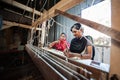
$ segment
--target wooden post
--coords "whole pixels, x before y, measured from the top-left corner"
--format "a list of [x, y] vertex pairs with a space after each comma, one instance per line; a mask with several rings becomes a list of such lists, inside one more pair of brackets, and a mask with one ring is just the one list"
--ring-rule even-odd
[[33, 37], [34, 31], [33, 30], [35, 29], [31, 29], [30, 38], [30, 42], [28, 43], [33, 44]]
[[[41, 45], [41, 37], [42, 31], [39, 30], [38, 33], [38, 47], [42, 46]], [[39, 23], [39, 28], [41, 28], [41, 25]]]
[[[113, 74], [117, 74], [117, 75], [120, 79], [120, 44], [117, 44], [115, 40], [112, 40], [111, 53], [111, 60], [110, 64], [111, 64], [110, 71], [111, 77]], [[112, 11], [111, 15], [112, 13], [112, 19], [111, 17], [112, 23], [112, 28], [117, 30], [120, 31], [120, 14], [119, 16], [120, 12], [120, 0], [111, 0], [111, 6], [112, 8], [111, 7]], [[120, 36], [119, 34], [118, 36]]]
[[43, 22], [42, 26], [42, 30], [41, 39], [41, 48], [44, 44], [45, 40], [45, 32], [46, 26], [46, 22]]
[[[34, 28], [31, 29], [30, 40], [30, 44], [33, 44], [33, 38], [34, 34], [33, 36], [34, 32]], [[32, 21], [32, 25], [34, 22], [34, 14], [35, 16], [34, 12], [35, 8], [33, 10]]]
[[32, 21], [32, 25], [34, 23], [34, 19], [35, 13], [35, 7], [33, 10]]

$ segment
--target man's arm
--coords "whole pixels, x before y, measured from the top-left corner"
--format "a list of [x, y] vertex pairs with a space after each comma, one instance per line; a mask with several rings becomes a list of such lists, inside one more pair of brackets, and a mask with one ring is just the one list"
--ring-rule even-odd
[[77, 57], [81, 58], [81, 54], [77, 53], [70, 52], [69, 50], [65, 50], [64, 53], [64, 55], [68, 57], [68, 58], [73, 57]]
[[68, 50], [64, 51], [65, 56], [69, 57], [67, 58], [74, 57], [78, 57], [82, 59], [91, 59], [92, 57], [92, 46], [87, 46], [87, 53], [86, 54], [74, 53], [73, 53], [69, 51]]

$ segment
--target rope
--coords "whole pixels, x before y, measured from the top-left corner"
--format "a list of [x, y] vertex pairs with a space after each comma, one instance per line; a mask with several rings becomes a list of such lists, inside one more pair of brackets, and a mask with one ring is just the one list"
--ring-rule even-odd
[[41, 9], [40, 10], [40, 11], [44, 10], [44, 8], [47, 2], [47, 0], [46, 0]]
[[[20, 22], [24, 15], [26, 10], [24, 8], [24, 10], [21, 17], [20, 18], [18, 22]], [[27, 7], [28, 5], [30, 1], [31, 0], [28, 0], [26, 4]]]
[[56, 21], [52, 18], [49, 19], [53, 21], [51, 25], [49, 26], [53, 26], [54, 22], [55, 23], [61, 26], [62, 27], [68, 27], [64, 25], [63, 25], [60, 23]]
[[[48, 38], [49, 28], [55, 24], [53, 23], [55, 23], [61, 26], [62, 27], [68, 27], [64, 25], [63, 25], [60, 23], [56, 21], [52, 18], [51, 17], [48, 21], [47, 32], [46, 34], [48, 35], [46, 35]], [[31, 30], [31, 35], [32, 39], [30, 39], [30, 43], [31, 43], [35, 40], [33, 39], [39, 38], [39, 35], [35, 36], [34, 35], [35, 31], [34, 33], [34, 26]], [[46, 44], [48, 44], [47, 42]], [[49, 25], [50, 25], [50, 26], [49, 27]], [[33, 36], [33, 37], [32, 38], [32, 36]], [[47, 39], [47, 41], [48, 41], [48, 40]]]
[[94, 4], [95, 0], [92, 0], [91, 6]]
[[48, 21], [49, 25], [52, 26], [54, 25], [54, 19], [50, 18]]
[[[36, 27], [35, 29], [34, 26], [31, 30], [31, 36], [30, 40], [29, 40], [32, 45], [33, 43], [33, 41], [37, 38], [39, 38], [39, 35], [35, 36], [34, 37], [34, 33], [36, 32]], [[41, 9], [40, 10], [40, 11], [44, 10], [44, 8], [47, 2], [47, 0], [46, 0]], [[36, 6], [36, 0], [35, 0], [34, 9]], [[41, 18], [42, 20], [42, 15]], [[27, 4], [28, 6], [28, 3]], [[40, 25], [40, 24], [39, 23], [39, 25]], [[39, 41], [39, 40], [38, 39], [38, 41]], [[35, 31], [34, 31], [34, 30], [35, 30]]]

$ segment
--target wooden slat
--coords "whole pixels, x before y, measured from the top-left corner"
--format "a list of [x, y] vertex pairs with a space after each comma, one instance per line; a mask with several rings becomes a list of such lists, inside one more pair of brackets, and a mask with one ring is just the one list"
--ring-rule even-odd
[[60, 14], [71, 19], [81, 23], [88, 26], [89, 27], [90, 27], [105, 34], [112, 37], [112, 38], [120, 43], [120, 32], [112, 28], [110, 28], [101, 24], [97, 23], [96, 22], [85, 19], [82, 18], [68, 13], [58, 10], [55, 10], [56, 15], [57, 14]]
[[54, 14], [55, 9], [59, 9], [60, 10], [65, 11], [73, 7], [78, 4], [82, 1], [84, 0], [62, 0], [59, 2], [49, 10], [42, 15], [41, 17], [36, 20], [32, 26], [35, 27], [39, 26], [37, 25], [40, 24], [48, 19], [57, 15], [58, 14]]
[[[25, 10], [29, 12], [33, 12], [33, 9], [20, 3], [15, 1], [16, 0], [0, 0], [6, 3], [10, 4], [21, 9]], [[40, 16], [42, 13], [39, 11], [35, 10], [35, 14], [36, 14]]]

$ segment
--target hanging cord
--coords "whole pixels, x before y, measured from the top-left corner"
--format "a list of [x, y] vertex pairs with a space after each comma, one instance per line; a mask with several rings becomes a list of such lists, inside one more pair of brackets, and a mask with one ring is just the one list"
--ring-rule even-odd
[[36, 0], [34, 0], [34, 7], [36, 10]]
[[[47, 2], [47, 0], [46, 0], [41, 9], [40, 8], [40, 13], [43, 9], [44, 11], [44, 8]], [[42, 16], [40, 14], [41, 18], [40, 18], [42, 21]], [[39, 25], [40, 25], [40, 24], [39, 23]], [[35, 30], [36, 30], [36, 29], [35, 28]]]
[[[33, 40], [39, 37], [39, 35], [36, 35], [36, 31], [33, 32], [33, 34], [35, 34], [35, 36], [33, 35]], [[41, 31], [39, 30], [39, 31]], [[40, 26], [39, 26], [40, 27]], [[34, 29], [33, 30], [34, 30]]]
[[[39, 37], [38, 35], [36, 36], [35, 37], [34, 35], [33, 40]], [[35, 34], [36, 34], [36, 33], [35, 32]]]
[[51, 25], [49, 26], [53, 26], [54, 22], [55, 23], [61, 26], [62, 27], [68, 27], [64, 25], [63, 25], [60, 23], [56, 21], [52, 18], [49, 19], [52, 21], [53, 21]]
[[33, 33], [34, 28], [32, 28], [31, 31], [30, 35], [30, 39], [27, 41], [31, 44], [33, 44], [33, 37], [34, 31]]
[[33, 33], [33, 29], [35, 28], [32, 28], [30, 34], [30, 39], [28, 39], [27, 43], [30, 44], [32, 44], [33, 40], [32, 42]]
[[37, 33], [34, 31], [34, 26], [31, 30], [31, 31], [30, 35], [31, 33], [30, 38], [28, 41], [28, 43], [33, 44], [34, 40], [35, 39], [39, 37], [37, 34], [37, 36], [33, 36]]
[[[20, 22], [22, 19], [24, 15], [26, 10], [24, 8], [24, 10], [18, 22]], [[28, 0], [26, 4], [27, 7], [28, 5], [30, 1], [31, 0]]]
[[44, 10], [44, 8], [47, 2], [47, 0], [46, 0], [41, 9], [40, 10], [40, 11]]
[[[46, 41], [45, 44], [47, 47], [49, 43], [48, 42], [48, 37], [50, 26], [50, 24], [51, 20], [49, 20], [47, 21], [46, 34], [46, 39], [45, 37]], [[52, 26], [54, 24], [52, 21]]]
[[33, 12], [32, 17], [32, 24], [33, 24], [36, 18], [35, 19], [35, 14], [36, 4], [36, 0], [34, 0]]
[[[41, 39], [41, 31], [39, 29], [38, 34], [38, 39], [37, 37], [38, 43], [38, 47], [40, 47], [41, 43], [40, 44], [41, 40], [40, 37]], [[42, 25], [37, 26], [40, 28], [41, 26]]]
[[[48, 22], [47, 30], [46, 31], [47, 31], [47, 38], [49, 33], [49, 29], [50, 29], [50, 27], [52, 27], [54, 25], [55, 22], [56, 24], [60, 25], [60, 27], [65, 28], [68, 26], [63, 25], [60, 23], [56, 21], [53, 18], [51, 18], [47, 21]], [[46, 44], [48, 45], [49, 43], [48, 43], [48, 40], [46, 42], [47, 42]], [[48, 38], [47, 39], [48, 39]]]
[[[35, 33], [36, 35], [36, 28], [33, 27], [31, 30], [31, 34], [30, 43], [33, 44], [34, 40], [37, 38], [39, 38], [39, 35], [36, 36]], [[40, 10], [40, 11], [44, 10], [44, 8], [47, 2], [47, 0], [46, 0], [41, 9]], [[34, 8], [36, 8], [36, 0], [34, 1], [35, 3], [34, 4]], [[28, 5], [29, 0], [28, 0], [27, 5]], [[25, 11], [25, 9], [23, 13], [24, 15]], [[41, 19], [42, 21], [42, 17], [41, 15]], [[39, 23], [39, 25], [40, 25], [40, 24]], [[32, 39], [31, 40], [31, 38], [32, 38]]]
[[52, 26], [53, 26], [55, 21], [53, 20], [55, 19], [50, 18], [48, 21], [49, 25]]
[[[46, 24], [47, 22], [46, 26], [45, 31], [46, 29], [45, 34], [45, 44], [44, 42], [45, 46], [48, 46], [48, 37], [50, 26], [51, 21], [53, 26], [54, 23], [50, 20], [49, 19], [49, 11], [46, 12], [47, 17], [48, 21], [47, 19]], [[47, 8], [49, 8], [49, 1], [51, 0], [46, 0], [47, 4]], [[48, 2], [47, 3], [47, 1], [48, 1]]]
[[38, 40], [39, 36], [36, 31], [35, 31], [33, 35], [32, 41], [36, 44], [34, 45], [37, 45], [36, 42]]
[[[42, 46], [40, 45], [39, 44], [41, 44], [41, 36], [40, 38], [39, 34], [43, 34], [41, 32], [43, 31], [39, 32], [37, 36], [34, 37], [33, 40], [37, 38], [38, 39], [38, 46]], [[44, 19], [43, 18], [43, 16], [41, 16], [40, 20]], [[36, 28], [38, 27], [35, 27], [34, 30], [36, 33]], [[40, 29], [40, 25], [43, 25], [41, 24], [38, 25]], [[42, 9], [43, 8], [44, 10], [44, 6], [40, 9]], [[45, 1], [44, 5], [46, 4], [46, 3]], [[46, 1], [47, 1], [48, 0], [46, 0]], [[36, 24], [36, 26], [37, 26], [37, 25]]]
[[95, 0], [92, 0], [91, 6], [94, 5]]

